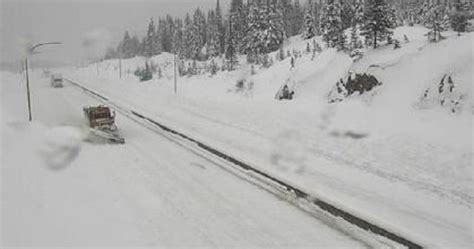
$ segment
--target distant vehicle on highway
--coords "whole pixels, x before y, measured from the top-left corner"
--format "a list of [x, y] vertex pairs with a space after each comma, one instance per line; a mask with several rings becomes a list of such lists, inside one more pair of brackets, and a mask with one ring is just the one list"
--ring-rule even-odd
[[51, 77], [51, 86], [54, 88], [62, 88], [63, 86], [63, 78], [61, 74], [53, 74]]
[[51, 72], [48, 70], [43, 70], [43, 73], [44, 77], [48, 78], [51, 77]]

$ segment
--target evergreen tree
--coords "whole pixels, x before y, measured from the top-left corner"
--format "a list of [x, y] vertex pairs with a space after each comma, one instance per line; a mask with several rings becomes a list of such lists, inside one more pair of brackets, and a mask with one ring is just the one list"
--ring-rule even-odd
[[167, 52], [171, 52], [172, 48], [172, 28], [173, 24], [172, 21], [171, 16], [168, 15], [165, 20], [160, 18], [158, 24], [157, 32], [162, 49], [162, 51]]
[[247, 20], [245, 11], [245, 7], [242, 0], [231, 0], [229, 15], [229, 22], [231, 22], [232, 32], [227, 34], [228, 35], [232, 36], [233, 45], [237, 52], [241, 52], [244, 45], [242, 42], [245, 35], [247, 24]]
[[384, 0], [366, 0], [365, 4], [364, 15], [364, 22], [361, 28], [361, 34], [366, 37], [366, 45], [373, 45], [374, 48], [377, 48], [379, 41], [387, 40], [388, 42], [391, 38], [392, 34], [391, 28], [395, 26], [391, 17], [389, 6], [385, 2]]
[[321, 31], [323, 35], [323, 39], [326, 43], [328, 47], [332, 48], [336, 48], [339, 50], [345, 49], [346, 35], [345, 37], [343, 26], [341, 19], [341, 7], [338, 1], [332, 0], [328, 0], [327, 4], [323, 7], [320, 21]]
[[220, 51], [220, 47], [219, 40], [220, 39], [219, 34], [218, 26], [215, 14], [213, 10], [210, 10], [208, 14], [207, 36], [206, 51], [207, 49], [207, 56], [214, 57], [218, 55]]
[[388, 27], [391, 29], [393, 29], [399, 26], [399, 20], [397, 16], [397, 10], [392, 6], [388, 6], [388, 18], [390, 26]]
[[220, 2], [221, 1], [217, 0], [215, 11], [215, 20], [217, 27], [219, 39], [219, 54], [223, 54], [225, 51], [225, 29], [222, 12], [220, 5]]
[[316, 34], [316, 29], [315, 22], [313, 14], [313, 6], [311, 0], [308, 0], [308, 4], [306, 8], [304, 18], [302, 30], [302, 35], [303, 39], [309, 39], [315, 36]]
[[202, 50], [205, 44], [205, 31], [201, 30], [206, 27], [205, 26], [205, 19], [200, 9], [198, 7], [194, 13], [193, 17], [193, 21], [190, 28], [189, 32], [189, 36], [190, 54], [191, 58], [195, 60], [199, 60], [204, 59], [202, 54], [201, 53]]
[[117, 52], [117, 50], [116, 49], [112, 47], [108, 47], [105, 54], [104, 58], [105, 60], [109, 59], [113, 59], [118, 57]]
[[144, 36], [141, 41], [140, 46], [140, 50], [139, 55], [142, 56], [147, 56], [146, 51], [147, 42], [147, 38], [148, 37]]
[[301, 8], [299, 0], [295, 0], [294, 5], [292, 9], [290, 20], [291, 24], [291, 31], [293, 31], [289, 35], [293, 36], [301, 33], [301, 29], [303, 25], [303, 21], [304, 13], [303, 9]]
[[124, 36], [117, 49], [123, 58], [129, 58], [131, 57], [130, 52], [130, 42], [131, 38], [128, 32], [129, 31], [125, 31]]
[[128, 31], [126, 31], [122, 40], [119, 44], [117, 48], [117, 51], [122, 58], [130, 58], [136, 56], [140, 54], [140, 45], [141, 47], [140, 41], [139, 41], [137, 36], [135, 36], [131, 37]]
[[130, 57], [134, 57], [140, 55], [141, 44], [139, 39], [138, 36], [135, 35], [131, 38], [129, 47], [130, 51]]
[[345, 29], [349, 28], [352, 26], [352, 22], [355, 16], [355, 12], [354, 4], [350, 2], [346, 1], [341, 1], [340, 6], [341, 4], [341, 18], [342, 28]]
[[364, 6], [362, 2], [363, 1], [357, 1], [354, 5], [354, 11], [353, 22], [352, 24], [353, 26], [355, 21], [355, 25], [362, 25], [364, 20]]
[[449, 27], [449, 18], [448, 16], [443, 14], [443, 8], [441, 5], [437, 5], [432, 7], [427, 15], [426, 14], [425, 21], [425, 25], [429, 30], [429, 32], [425, 35], [427, 36], [429, 41], [433, 42], [437, 42], [443, 38], [441, 32], [446, 31]]
[[322, 5], [321, 0], [319, 0], [319, 4], [317, 0], [313, 5], [313, 17], [315, 29], [316, 34], [318, 35], [321, 33], [319, 27], [320, 29], [320, 25], [319, 21], [320, 21]]
[[234, 70], [238, 62], [237, 55], [235, 36], [234, 34], [233, 36], [233, 26], [234, 22], [232, 20], [232, 15], [229, 15], [228, 30], [226, 38], [226, 44], [225, 57], [228, 71], [229, 70], [230, 71]]
[[195, 35], [193, 33], [195, 32], [193, 22], [190, 17], [187, 13], [185, 19], [184, 24], [183, 45], [183, 50], [182, 52], [184, 56], [184, 58], [191, 58], [194, 56], [193, 45], [193, 40]]
[[202, 44], [201, 49], [207, 41], [206, 39], [207, 37], [206, 31], [207, 33], [207, 26], [205, 14], [199, 9], [201, 8], [197, 8], [194, 14], [193, 19], [195, 25], [198, 33], [199, 39], [201, 40]]
[[282, 23], [286, 34], [292, 35], [291, 24], [292, 9], [291, 0], [279, 0], [278, 3], [278, 9], [281, 10], [282, 18]]
[[451, 23], [451, 25], [454, 31], [458, 32], [458, 36], [462, 32], [466, 32], [468, 25], [469, 27], [468, 16], [468, 5], [464, 3], [463, 3], [459, 0], [457, 0], [455, 4], [453, 5], [454, 9], [450, 17]]
[[150, 57], [159, 54], [160, 50], [160, 46], [158, 38], [158, 34], [157, 34], [155, 25], [153, 20], [151, 17], [147, 32], [143, 45], [144, 54], [146, 57]]
[[246, 46], [243, 51], [247, 54], [251, 54], [255, 56], [267, 54], [267, 53], [278, 50], [285, 37], [284, 27], [283, 26], [281, 13], [276, 10], [276, 5], [270, 1], [258, 0], [254, 0], [250, 6], [248, 20], [248, 27], [244, 41]]
[[433, 8], [434, 8], [434, 5], [431, 0], [424, 0], [422, 5], [419, 8], [419, 12], [418, 14], [420, 19], [420, 23], [424, 25], [426, 25], [427, 20], [428, 22], [428, 17], [431, 13]]
[[357, 26], [357, 22], [354, 20], [351, 28], [350, 39], [349, 49], [352, 50], [360, 49], [364, 46], [363, 45], [359, 37], [358, 29]]
[[184, 45], [184, 40], [183, 38], [184, 34], [183, 30], [184, 30], [182, 19], [176, 18], [174, 22], [174, 31], [172, 35], [172, 41], [173, 39], [172, 46], [172, 53], [174, 53], [180, 56], [181, 57], [183, 57]]

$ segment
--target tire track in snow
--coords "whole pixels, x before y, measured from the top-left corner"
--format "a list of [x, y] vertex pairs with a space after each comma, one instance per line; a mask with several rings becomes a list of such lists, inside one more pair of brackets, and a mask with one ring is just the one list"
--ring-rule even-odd
[[137, 118], [155, 126], [166, 132], [196, 145], [202, 150], [233, 165], [238, 167], [246, 173], [267, 185], [270, 183], [284, 189], [289, 197], [293, 196], [300, 200], [310, 202], [311, 204], [337, 218], [341, 218], [345, 221], [369, 233], [377, 235], [385, 238], [404, 246], [408, 248], [419, 249], [424, 247], [420, 244], [398, 234], [357, 216], [335, 206], [330, 203], [315, 196], [310, 195], [301, 189], [276, 178], [261, 170], [247, 163], [199, 141], [157, 121], [133, 110], [128, 110], [118, 105], [102, 95], [83, 86], [69, 79], [65, 79], [74, 86], [82, 90], [90, 95], [111, 106], [125, 116], [145, 127], [150, 128], [137, 120]]

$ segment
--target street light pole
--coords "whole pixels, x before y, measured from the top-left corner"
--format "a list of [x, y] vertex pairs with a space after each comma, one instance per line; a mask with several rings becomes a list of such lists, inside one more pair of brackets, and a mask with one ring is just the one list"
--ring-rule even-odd
[[33, 55], [35, 49], [42, 46], [47, 45], [54, 45], [63, 44], [60, 42], [48, 42], [46, 43], [39, 43], [32, 46], [28, 49], [27, 54], [25, 58], [25, 68], [26, 78], [27, 92], [27, 96], [28, 112], [29, 122], [33, 121], [32, 120], [31, 102], [30, 85], [29, 81], [28, 62], [28, 57], [29, 55]]
[[25, 67], [26, 79], [27, 95], [28, 113], [29, 120], [31, 123], [32, 119], [31, 105], [30, 88], [29, 80], [28, 69], [28, 57], [26, 57], [25, 60]]

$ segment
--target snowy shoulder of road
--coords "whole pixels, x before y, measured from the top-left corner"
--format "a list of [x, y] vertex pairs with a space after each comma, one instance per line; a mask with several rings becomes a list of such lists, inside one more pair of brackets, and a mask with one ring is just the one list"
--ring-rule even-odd
[[1, 82], [1, 239], [1, 247], [103, 246], [164, 247], [168, 248], [189, 247], [221, 248], [226, 247], [257, 248], [344, 248], [383, 247], [387, 245], [382, 238], [368, 236], [354, 228], [345, 228], [330, 219], [319, 219], [297, 208], [284, 199], [253, 183], [241, 175], [230, 172], [225, 167], [179, 146], [164, 136], [146, 129], [118, 114], [117, 121], [120, 131], [127, 140], [125, 145], [111, 144], [91, 138], [82, 120], [82, 107], [99, 103], [67, 83], [64, 88], [51, 88], [47, 78], [36, 72], [32, 72], [32, 92], [33, 122], [27, 122], [26, 98], [24, 80], [21, 75], [2, 72], [0, 76]]
[[[199, 140], [244, 160], [275, 176], [358, 215], [429, 246], [444, 248], [468, 248], [473, 246], [472, 222], [474, 198], [473, 187], [472, 141], [473, 137], [472, 73], [474, 69], [472, 54], [473, 32], [460, 35], [446, 31], [447, 39], [434, 43], [426, 42], [426, 28], [416, 26], [396, 28], [394, 38], [401, 41], [402, 48], [395, 50], [390, 46], [364, 50], [364, 57], [355, 62], [345, 54], [327, 48], [313, 58], [312, 54], [304, 52], [308, 42], [292, 36], [283, 49], [290, 51], [301, 51], [302, 57], [296, 58], [295, 70], [289, 70], [290, 58], [276, 62], [269, 68], [252, 67], [245, 63], [245, 57], [240, 57], [240, 68], [233, 72], [222, 71], [213, 76], [205, 74], [178, 78], [178, 96], [173, 95], [173, 56], [165, 53], [149, 60], [161, 67], [163, 76], [148, 82], [138, 82], [132, 71], [144, 66], [147, 59], [138, 57], [122, 61], [124, 76], [120, 80], [116, 60], [105, 61], [85, 68], [69, 68], [62, 70], [65, 74], [121, 104], [145, 114]], [[383, 83], [368, 94], [351, 97], [338, 104], [328, 104], [328, 94], [340, 78], [345, 79], [350, 72], [372, 74]], [[282, 84], [291, 84], [296, 91], [294, 101], [275, 101], [274, 96]], [[455, 90], [447, 95], [437, 95], [441, 81], [449, 76], [453, 79]], [[240, 87], [235, 83], [239, 80], [244, 80]], [[317, 36], [316, 41], [323, 45], [321, 38]], [[201, 67], [205, 68], [206, 62], [199, 62]]]

